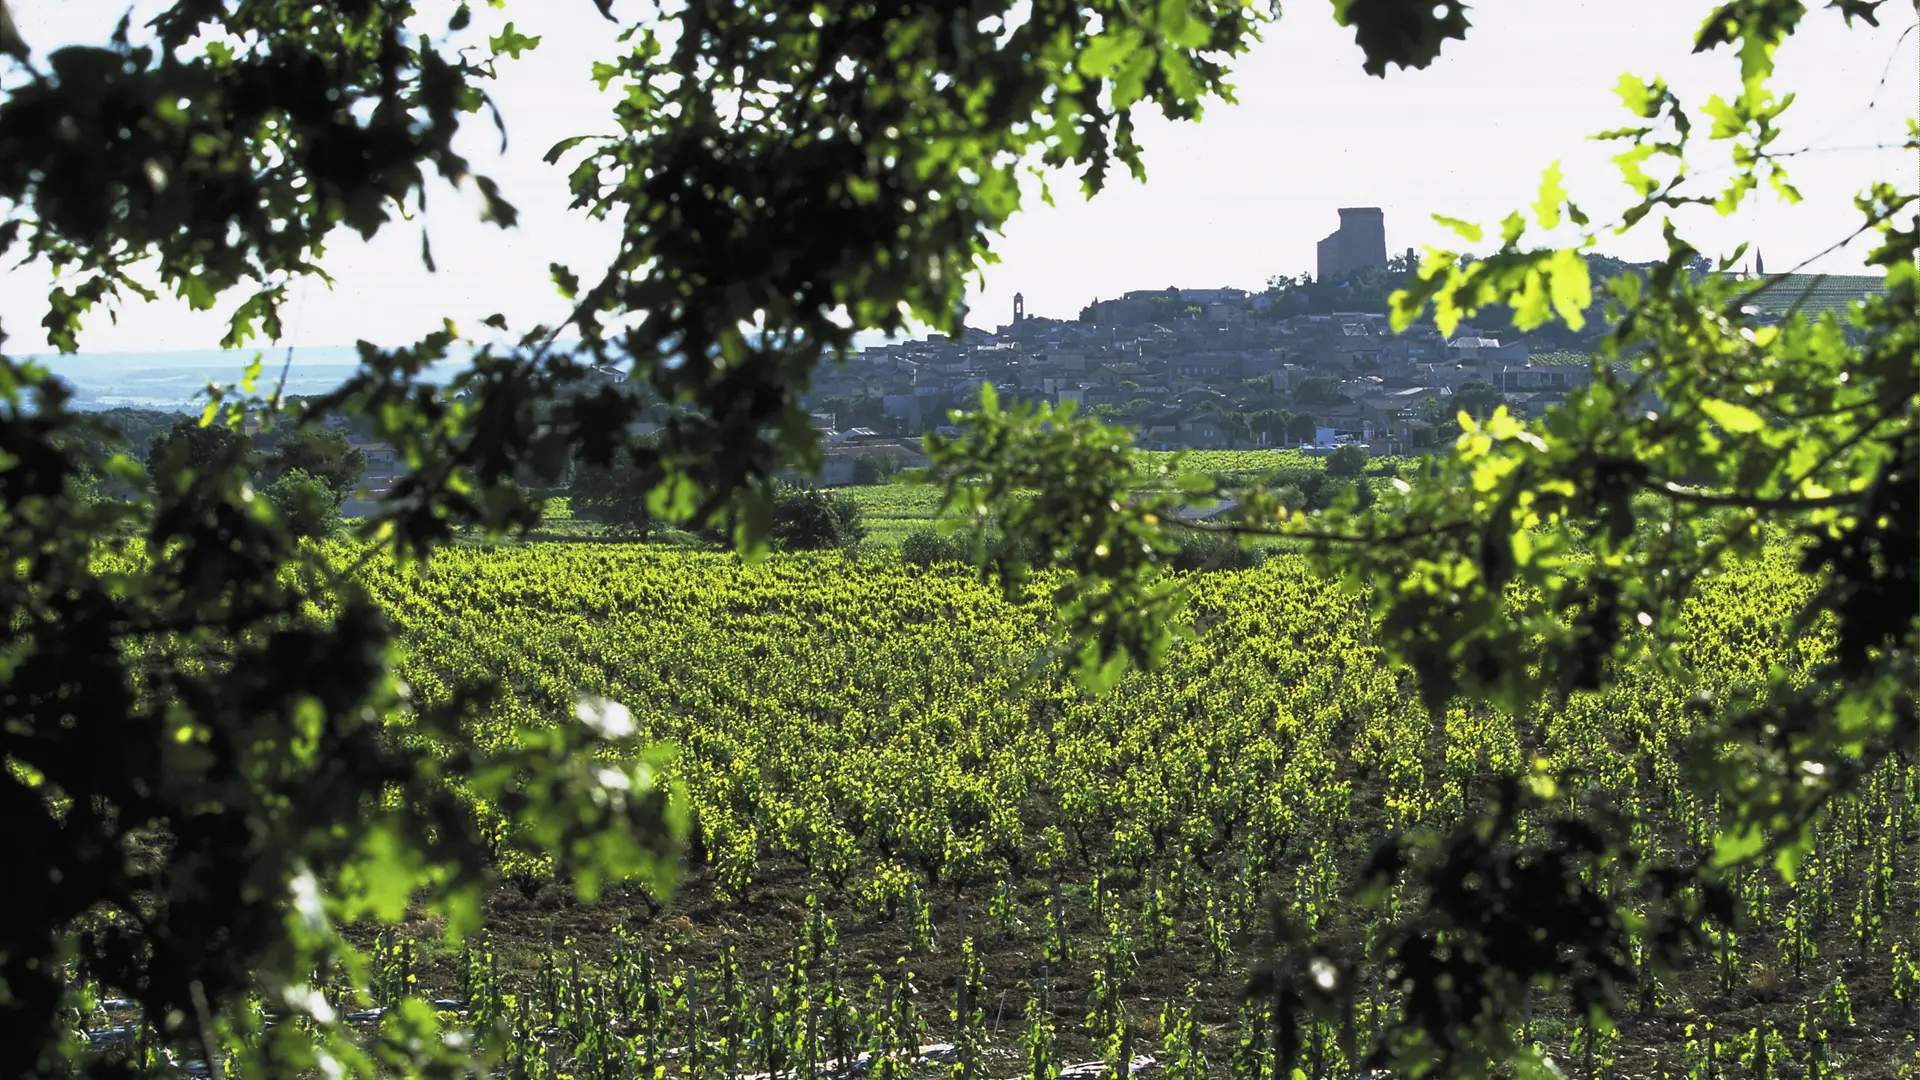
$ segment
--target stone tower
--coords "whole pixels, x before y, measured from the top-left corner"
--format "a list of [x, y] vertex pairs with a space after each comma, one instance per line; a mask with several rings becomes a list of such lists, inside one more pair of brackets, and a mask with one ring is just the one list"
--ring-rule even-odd
[[1024, 298], [1022, 293], [1016, 292], [1013, 301], [1013, 324], [1017, 325], [1024, 320], [1025, 316], [1024, 305]]
[[1317, 249], [1317, 270], [1316, 279], [1323, 282], [1340, 278], [1352, 271], [1366, 267], [1382, 267], [1386, 266], [1383, 213], [1379, 207], [1339, 208], [1340, 229], [1319, 242]]

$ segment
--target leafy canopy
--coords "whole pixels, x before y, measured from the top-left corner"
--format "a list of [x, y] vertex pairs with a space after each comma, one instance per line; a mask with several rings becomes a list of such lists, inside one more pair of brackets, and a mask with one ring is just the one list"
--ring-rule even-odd
[[[0, 358], [0, 541], [16, 571], [0, 584], [5, 774], [9, 863], [48, 875], [0, 932], [0, 1055], [10, 1072], [56, 1071], [79, 1053], [63, 1025], [77, 972], [132, 998], [175, 1039], [212, 1043], [248, 1023], [249, 992], [311, 1023], [276, 1025], [241, 1066], [245, 1074], [458, 1072], [465, 1051], [438, 1039], [426, 1007], [408, 1008], [373, 1057], [307, 983], [315, 970], [365, 971], [336, 929], [347, 919], [395, 919], [411, 898], [471, 927], [489, 839], [554, 858], [585, 893], [609, 878], [667, 879], [682, 815], [618, 705], [584, 701], [572, 719], [484, 750], [463, 737], [491, 690], [475, 684], [443, 708], [419, 708], [391, 672], [386, 628], [345, 561], [296, 540], [289, 514], [254, 491], [245, 440], [221, 436], [251, 409], [295, 432], [347, 415], [408, 465], [347, 557], [415, 559], [462, 527], [526, 528], [539, 512], [522, 480], [554, 481], [572, 464], [634, 463], [650, 516], [699, 525], [728, 520], [748, 554], [765, 547], [778, 469], [818, 464], [801, 396], [823, 351], [844, 350], [856, 329], [955, 323], [964, 285], [1020, 202], [1017, 169], [1068, 170], [1093, 194], [1116, 165], [1141, 173], [1134, 109], [1190, 119], [1231, 94], [1226, 67], [1278, 14], [1239, 0], [829, 7], [751, 0], [646, 11], [593, 74], [622, 95], [606, 131], [557, 144], [578, 210], [621, 223], [618, 255], [593, 273], [551, 268], [575, 307], [563, 327], [531, 327], [443, 388], [418, 380], [459, 338], [453, 325], [405, 350], [361, 346], [361, 371], [335, 394], [290, 404], [248, 378], [217, 397], [152, 486], [42, 367]], [[1612, 285], [1605, 371], [1563, 411], [1529, 428], [1499, 412], [1470, 428], [1437, 473], [1369, 515], [1352, 499], [1302, 526], [1255, 490], [1226, 527], [1318, 543], [1327, 563], [1374, 587], [1386, 638], [1435, 701], [1470, 693], [1517, 705], [1639, 657], [1637, 642], [1668, 632], [1686, 583], [1761, 541], [1763, 518], [1797, 534], [1824, 585], [1806, 615], [1829, 612], [1843, 628], [1830, 679], [1718, 712], [1731, 752], [1704, 755], [1731, 809], [1722, 860], [1750, 859], [1768, 836], [1791, 864], [1797, 828], [1912, 726], [1913, 622], [1912, 589], [1914, 445], [1911, 197], [1882, 184], [1862, 194], [1863, 228], [1880, 234], [1888, 292], [1837, 322], [1752, 326], [1738, 284], [1679, 272], [1696, 254], [1675, 234], [1662, 268]], [[340, 226], [370, 236], [423, 208], [432, 176], [475, 186], [495, 223], [512, 225], [514, 207], [451, 149], [461, 122], [488, 108], [485, 83], [539, 39], [512, 26], [480, 43], [465, 4], [439, 25], [402, 0], [182, 0], [105, 43], [35, 55], [0, 10], [0, 46], [22, 74], [0, 100], [0, 254], [43, 259], [61, 271], [41, 327], [61, 350], [116, 297], [167, 292], [200, 309], [237, 296], [226, 343], [278, 335], [283, 298]], [[936, 444], [933, 474], [1011, 576], [1034, 561], [1072, 570], [1057, 599], [1084, 677], [1095, 684], [1162, 655], [1178, 630], [1183, 597], [1163, 566], [1178, 548], [1179, 496], [1146, 490], [1126, 435], [1070, 412], [1002, 410], [988, 397], [957, 439]], [[1604, 1003], [1619, 924], [1576, 888], [1564, 904], [1465, 909], [1464, 891], [1439, 887], [1388, 944], [1422, 994], [1381, 1036], [1380, 1054], [1411, 1071], [1471, 1071], [1508, 1054], [1518, 986], [1579, 978]], [[1684, 169], [1695, 123], [1665, 83], [1624, 80], [1620, 168], [1640, 200], [1621, 226], [1689, 202], [1730, 210], [1760, 185], [1794, 196], [1773, 145], [1789, 98], [1768, 89], [1772, 52], [1804, 12], [1789, 0], [1735, 0], [1710, 19], [1697, 44], [1737, 49], [1740, 91], [1706, 103], [1710, 138], [1736, 147], [1734, 180], [1704, 192]], [[1588, 318], [1587, 232], [1537, 241], [1517, 214], [1482, 259], [1434, 251], [1393, 310], [1442, 322], [1500, 303], [1523, 325]], [[1515, 864], [1501, 811], [1466, 832], [1384, 852], [1378, 872], [1537, 886], [1608, 854], [1606, 835], [1569, 818]], [[1334, 6], [1376, 71], [1424, 64], [1467, 29], [1463, 5], [1344, 0]], [[1324, 950], [1303, 940], [1268, 982], [1288, 1002], [1331, 1009], [1350, 982], [1318, 978]], [[622, 367], [676, 411], [656, 440], [630, 435], [639, 394], [588, 380], [586, 360]], [[1572, 952], [1484, 953], [1496, 910], [1565, 938]], [[1550, 179], [1536, 217], [1545, 232], [1591, 224]], [[1500, 805], [1554, 797], [1550, 774]], [[1531, 588], [1517, 618], [1504, 616], [1506, 595]], [[1433, 966], [1440, 934], [1457, 963]], [[102, 476], [130, 498], [97, 498]]]

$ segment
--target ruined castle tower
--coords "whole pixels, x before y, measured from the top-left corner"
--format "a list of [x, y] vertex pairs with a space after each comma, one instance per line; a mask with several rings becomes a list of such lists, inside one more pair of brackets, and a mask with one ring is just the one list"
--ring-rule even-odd
[[1316, 279], [1323, 282], [1340, 278], [1354, 270], [1371, 266], [1384, 267], [1386, 263], [1383, 212], [1379, 207], [1339, 208], [1340, 229], [1319, 242]]

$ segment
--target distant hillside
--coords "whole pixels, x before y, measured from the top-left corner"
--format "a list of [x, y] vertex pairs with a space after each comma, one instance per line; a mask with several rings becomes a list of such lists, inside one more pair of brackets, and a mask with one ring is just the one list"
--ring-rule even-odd
[[[201, 402], [208, 383], [235, 384], [256, 356], [262, 358], [262, 391], [273, 388], [288, 357], [284, 348], [271, 347], [260, 350], [214, 350], [61, 354], [41, 354], [27, 357], [45, 366], [74, 389], [79, 407], [100, 410], [121, 407], [177, 411]], [[357, 350], [347, 346], [296, 348], [286, 374], [285, 394], [308, 395], [329, 392], [346, 380], [358, 366]], [[429, 375], [433, 381], [445, 381], [466, 363], [464, 355], [436, 366]]]
[[[203, 350], [61, 354], [33, 354], [26, 357], [50, 369], [75, 390], [80, 408], [99, 410], [122, 407], [177, 411], [196, 407], [209, 383], [235, 383], [257, 354], [262, 360], [262, 389], [270, 391], [288, 357], [285, 346], [266, 346], [259, 350]], [[337, 388], [358, 367], [358, 353], [354, 346], [303, 346], [294, 348], [284, 393], [294, 396], [321, 394]], [[457, 346], [450, 352], [453, 358], [430, 369], [427, 381], [442, 383], [452, 378], [466, 363], [471, 351]], [[854, 338], [855, 349], [883, 344], [893, 339], [876, 332], [860, 332]]]

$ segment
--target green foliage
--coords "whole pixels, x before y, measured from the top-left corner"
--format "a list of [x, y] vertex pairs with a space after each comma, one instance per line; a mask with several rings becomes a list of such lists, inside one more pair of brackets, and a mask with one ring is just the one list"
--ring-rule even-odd
[[862, 485], [882, 484], [891, 481], [902, 469], [896, 457], [882, 453], [862, 453], [854, 456], [853, 482]]
[[1273, 303], [1272, 312], [1277, 315], [1324, 314], [1335, 312], [1386, 313], [1390, 294], [1404, 285], [1409, 272], [1391, 266], [1385, 267], [1361, 267], [1348, 272], [1337, 279], [1315, 280], [1304, 274], [1298, 279], [1276, 277], [1270, 281], [1269, 295]]
[[648, 491], [637, 471], [626, 465], [623, 453], [614, 463], [599, 466], [582, 463], [574, 468], [568, 488], [570, 507], [577, 516], [604, 523], [645, 536], [655, 529], [657, 522], [649, 508]]
[[[1306, 274], [1295, 280], [1281, 275], [1270, 280], [1271, 313], [1276, 316], [1295, 314], [1345, 312], [1393, 313], [1393, 297], [1420, 279], [1420, 263], [1404, 255], [1391, 257], [1386, 267], [1366, 267], [1349, 272], [1337, 280], [1314, 281]], [[1537, 344], [1553, 346], [1554, 351], [1589, 352], [1605, 332], [1604, 326], [1573, 326], [1560, 322], [1541, 323], [1532, 313], [1510, 308], [1479, 311], [1474, 322], [1503, 340], [1524, 337]], [[1805, 294], [1808, 311], [1859, 297], [1868, 290], [1858, 284], [1803, 286], [1782, 281], [1777, 287], [1757, 291], [1754, 302], [1784, 311], [1795, 297]], [[1579, 252], [1596, 297], [1604, 296], [1605, 284], [1618, 276], [1648, 271], [1651, 264], [1631, 262], [1596, 252]], [[1486, 234], [1476, 225], [1442, 217], [1440, 221], [1477, 244]], [[1687, 268], [1697, 276], [1705, 272], [1704, 259], [1695, 259]], [[1542, 200], [1560, 188], [1556, 183], [1543, 186]], [[1557, 204], [1544, 202], [1535, 205], [1536, 214]]]
[[1332, 476], [1347, 478], [1359, 476], [1365, 472], [1371, 460], [1370, 452], [1364, 447], [1357, 444], [1348, 444], [1338, 447], [1327, 455], [1325, 466], [1327, 473]]
[[251, 448], [237, 424], [225, 421], [213, 422], [214, 418], [177, 417], [166, 430], [151, 437], [145, 454], [149, 474], [162, 490], [172, 491], [191, 483], [197, 477], [235, 464], [250, 469], [255, 464]]
[[1287, 422], [1285, 430], [1287, 438], [1297, 443], [1309, 442], [1316, 437], [1318, 424], [1313, 414], [1302, 412], [1293, 415]]
[[[248, 280], [255, 284], [230, 317], [226, 345], [237, 345], [258, 331], [277, 338], [289, 276], [318, 272], [312, 259], [330, 231], [343, 224], [369, 237], [424, 191], [428, 161], [450, 182], [471, 175], [451, 144], [461, 116], [486, 104], [477, 83], [492, 75], [491, 58], [431, 47], [405, 5], [367, 4], [353, 16], [311, 18], [303, 5], [277, 2], [252, 4], [179, 4], [156, 13], [151, 44], [134, 43], [125, 28], [106, 46], [68, 46], [50, 53], [0, 105], [0, 196], [10, 207], [0, 246], [68, 266], [67, 278], [50, 293], [45, 325], [50, 343], [71, 351], [83, 315], [123, 293], [154, 296], [128, 269], [149, 259], [162, 287], [193, 309], [210, 309], [222, 294]], [[474, 177], [492, 219], [510, 226], [516, 215], [486, 178]]]
[[770, 534], [775, 544], [783, 550], [804, 551], [857, 546], [865, 535], [860, 504], [845, 494], [818, 488], [784, 487], [774, 496]]
[[1168, 325], [1182, 321], [1191, 321], [1197, 317], [1198, 308], [1184, 302], [1177, 287], [1170, 287], [1161, 293], [1148, 298], [1149, 321], [1159, 324]]
[[110, 441], [114, 449], [131, 449], [135, 456], [142, 456], [151, 445], [156, 436], [162, 436], [178, 418], [178, 414], [139, 408], [118, 407], [100, 412], [97, 417], [123, 438]]
[[[285, 1029], [272, 1042], [278, 1060], [312, 1068], [318, 1053], [363, 1060], [335, 1015], [305, 985], [309, 971], [358, 962], [337, 927], [356, 918], [397, 919], [411, 899], [473, 927], [487, 844], [466, 800], [487, 798], [510, 828], [508, 843], [553, 851], [571, 874], [664, 877], [680, 827], [647, 759], [626, 752], [588, 764], [626, 739], [618, 724], [561, 727], [483, 751], [461, 733], [492, 692], [478, 681], [433, 708], [412, 707], [388, 667], [386, 622], [356, 583], [337, 574], [320, 548], [298, 544], [270, 498], [252, 496], [239, 408], [180, 423], [156, 446], [156, 492], [123, 500], [87, 500], [75, 482], [89, 466], [138, 490], [132, 463], [77, 457], [106, 425], [66, 409], [66, 392], [41, 368], [5, 360], [1, 412], [10, 438], [30, 436], [62, 450], [8, 462], [0, 537], [22, 571], [6, 584], [6, 651], [36, 659], [8, 671], [9, 843], [45, 877], [34, 904], [0, 936], [0, 967], [13, 1001], [3, 1017], [5, 1057], [16, 1074], [54, 1068], [71, 993], [67, 964], [134, 1000], [167, 1040], [219, 1041], [245, 1030], [247, 994], [314, 1021], [306, 1041]], [[311, 477], [283, 488], [330, 501], [333, 491]], [[166, 847], [130, 858], [127, 843], [159, 832]], [[133, 539], [102, 551], [97, 538], [126, 534]], [[446, 781], [457, 774], [469, 795], [456, 795]]]
[[[999, 573], [1010, 589], [1022, 582], [1035, 559], [1069, 568], [1076, 575], [1056, 593], [1063, 622], [1080, 646], [1079, 677], [1090, 686], [1109, 686], [1127, 661], [1149, 666], [1157, 662], [1176, 637], [1170, 620], [1183, 601], [1184, 589], [1162, 577], [1156, 557], [1176, 549], [1160, 527], [1161, 516], [1174, 513], [1175, 501], [1167, 494], [1144, 490], [1152, 475], [1171, 476], [1166, 467], [1146, 467], [1127, 432], [1075, 414], [1071, 406], [1023, 405], [1003, 411], [991, 386], [982, 385], [979, 411], [964, 415], [960, 437], [928, 436], [926, 447], [932, 462], [925, 478], [944, 487], [942, 509], [971, 528], [974, 547], [987, 555], [982, 573]], [[1000, 533], [989, 533], [990, 509]], [[1116, 515], [1111, 508], [1124, 506], [1131, 512]]]
[[1254, 412], [1249, 418], [1249, 426], [1252, 432], [1266, 436], [1272, 445], [1279, 446], [1288, 438], [1297, 416], [1289, 410], [1279, 409], [1266, 409]]
[[[625, 29], [620, 55], [593, 70], [620, 102], [601, 134], [562, 141], [576, 208], [621, 225], [617, 255], [594, 275], [551, 268], [572, 309], [562, 327], [532, 327], [440, 388], [419, 380], [459, 339], [451, 325], [405, 350], [363, 346], [357, 375], [299, 410], [300, 424], [343, 415], [408, 463], [344, 562], [296, 537], [255, 486], [243, 416], [287, 417], [247, 382], [153, 443], [151, 488], [42, 369], [0, 357], [0, 538], [13, 571], [0, 585], [9, 863], [42, 875], [0, 933], [0, 1062], [11, 1076], [68, 1071], [74, 970], [134, 998], [169, 1041], [232, 1046], [237, 1076], [460, 1074], [470, 1066], [424, 1001], [403, 1000], [368, 1049], [306, 983], [316, 969], [366, 970], [341, 923], [398, 919], [412, 902], [469, 930], [488, 861], [545, 863], [589, 896], [607, 879], [667, 879], [683, 817], [624, 708], [597, 699], [480, 745], [469, 736], [503, 690], [489, 667], [422, 703], [395, 676], [387, 623], [359, 575], [418, 557], [469, 527], [497, 533], [538, 523], [537, 488], [628, 455], [649, 515], [701, 528], [726, 523], [749, 554], [777, 535], [776, 474], [820, 463], [802, 400], [822, 350], [843, 354], [857, 330], [953, 322], [969, 278], [1022, 200], [1016, 161], [1074, 170], [1089, 194], [1119, 165], [1141, 174], [1134, 109], [1190, 120], [1229, 94], [1226, 67], [1274, 17], [1273, 8], [1191, 1], [874, 9], [758, 1], [686, 5]], [[1603, 359], [1622, 368], [1531, 429], [1496, 410], [1411, 489], [1369, 512], [1358, 495], [1304, 516], [1273, 492], [1246, 492], [1227, 527], [1306, 540], [1379, 605], [1381, 638], [1436, 706], [1466, 694], [1522, 711], [1548, 695], [1613, 684], [1625, 663], [1662, 663], [1691, 589], [1759, 549], [1767, 528], [1792, 536], [1816, 585], [1790, 618], [1834, 628], [1824, 666], [1699, 709], [1716, 725], [1685, 764], [1720, 800], [1718, 862], [1798, 861], [1812, 820], [1913, 733], [1916, 431], [1913, 196], [1876, 184], [1858, 200], [1887, 288], [1835, 318], [1760, 326], [1742, 310], [1755, 289], [1697, 272], [1699, 255], [1671, 230], [1661, 264], [1609, 282]], [[156, 282], [196, 311], [231, 302], [226, 344], [281, 333], [280, 304], [342, 225], [368, 237], [424, 203], [428, 170], [477, 189], [489, 219], [511, 225], [516, 211], [452, 149], [496, 64], [539, 41], [511, 27], [481, 44], [463, 7], [443, 29], [406, 3], [181, 2], [106, 42], [34, 55], [0, 10], [0, 50], [29, 60], [0, 103], [0, 252], [61, 267], [42, 325], [54, 346], [72, 351], [85, 317]], [[1714, 886], [1712, 867], [1673, 876], [1618, 859], [1615, 836], [1558, 807], [1536, 844], [1505, 845], [1524, 792], [1457, 826], [1388, 845], [1426, 909], [1394, 919], [1380, 940], [1407, 977], [1410, 1006], [1378, 1027], [1375, 1059], [1399, 1071], [1484, 1071], [1487, 1051], [1509, 1052], [1518, 987], [1577, 987], [1605, 1012], [1627, 921], [1583, 873], [1613, 864], [1649, 889]], [[1010, 596], [1045, 574], [1081, 678], [1095, 687], [1168, 657], [1189, 590], [1166, 574], [1179, 502], [1118, 432], [1064, 410], [1001, 410], [989, 394], [929, 470]], [[1634, 198], [1619, 227], [1695, 203], [1730, 212], [1762, 184], [1795, 199], [1775, 142], [1789, 100], [1769, 87], [1775, 50], [1805, 12], [1795, 0], [1734, 0], [1708, 20], [1695, 45], [1737, 51], [1738, 91], [1706, 102], [1700, 128], [1664, 81], [1622, 80], [1631, 126], [1607, 134]], [[1521, 329], [1584, 325], [1594, 305], [1590, 225], [1550, 172], [1533, 216], [1510, 215], [1485, 258], [1434, 251], [1390, 307], [1401, 325], [1429, 311], [1443, 330], [1495, 304]], [[1371, 70], [1425, 63], [1465, 27], [1462, 4], [1342, 0]], [[1274, 993], [1332, 1007], [1320, 973], [1355, 971], [1351, 957], [1303, 940], [1272, 967]], [[751, 882], [756, 833], [706, 836], [728, 888]], [[1731, 148], [1733, 175], [1702, 191], [1686, 167], [1700, 133]], [[921, 1033], [906, 977], [879, 1048], [905, 1051]], [[1489, 951], [1495, 913], [1546, 935]], [[669, 409], [657, 441], [630, 433], [644, 403]], [[630, 386], [591, 384], [583, 358], [627, 368]], [[1274, 1017], [1286, 1072], [1299, 1043], [1284, 1009]], [[1127, 1057], [1131, 1031], [1122, 1006], [1105, 1052]], [[288, 1019], [263, 1036], [252, 994]], [[946, 847], [917, 842], [913, 858], [934, 867]], [[568, 327], [582, 357], [554, 347]]]
[[293, 537], [321, 539], [333, 536], [339, 530], [341, 496], [328, 481], [296, 467], [285, 473], [266, 488], [263, 494], [279, 516], [285, 528]]
[[1203, 533], [1185, 534], [1179, 537], [1177, 549], [1164, 561], [1174, 569], [1190, 571], [1239, 570], [1257, 567], [1265, 560], [1265, 552], [1240, 543], [1236, 537]]
[[900, 557], [903, 562], [921, 566], [930, 566], [945, 563], [964, 563], [969, 561], [966, 544], [957, 538], [943, 534], [935, 529], [919, 529], [909, 535], [901, 542]]
[[263, 470], [267, 478], [278, 478], [299, 471], [322, 480], [338, 499], [344, 499], [357, 486], [366, 468], [366, 453], [351, 444], [345, 432], [303, 423], [282, 431], [270, 432], [271, 440], [264, 453]]
[[[1477, 420], [1487, 420], [1506, 405], [1505, 396], [1490, 383], [1483, 380], [1468, 380], [1455, 390], [1447, 404], [1454, 416], [1445, 417], [1451, 421], [1460, 411]], [[1457, 425], [1449, 425], [1449, 430], [1457, 430]]]
[[1300, 450], [1261, 450], [1142, 451], [1138, 457], [1148, 469], [1156, 474], [1162, 474], [1162, 470], [1197, 475], [1262, 474], [1279, 469], [1295, 469], [1306, 470], [1320, 468], [1319, 460]]
[[1459, 0], [1443, 0], [1435, 5], [1418, 0], [1334, 0], [1335, 19], [1343, 26], [1356, 27], [1356, 39], [1367, 55], [1365, 71], [1376, 76], [1385, 76], [1388, 62], [1403, 68], [1424, 68], [1438, 56], [1446, 39], [1463, 39], [1470, 25], [1465, 16], [1467, 5]]
[[1294, 400], [1301, 405], [1323, 405], [1337, 403], [1340, 399], [1339, 389], [1340, 381], [1338, 377], [1330, 375], [1315, 375], [1304, 379], [1293, 391]]
[[[1761, 693], [1695, 703], [1713, 721], [1686, 764], [1723, 801], [1715, 863], [1728, 867], [1770, 857], [1790, 872], [1806, 851], [1812, 816], [1913, 731], [1915, 616], [1909, 584], [1916, 551], [1912, 234], [1885, 230], [1886, 216], [1906, 203], [1895, 198], [1864, 207], [1889, 236], [1878, 257], [1889, 269], [1889, 299], [1855, 309], [1864, 345], [1853, 349], [1832, 321], [1757, 328], [1724, 318], [1739, 307], [1738, 285], [1685, 272], [1695, 253], [1675, 238], [1668, 261], [1646, 279], [1618, 279], [1611, 288], [1619, 314], [1604, 347], [1609, 358], [1632, 365], [1625, 377], [1604, 377], [1532, 430], [1501, 412], [1468, 427], [1455, 451], [1423, 483], [1389, 502], [1392, 542], [1322, 552], [1326, 562], [1371, 585], [1389, 647], [1414, 666], [1431, 706], [1465, 695], [1521, 712], [1544, 695], [1606, 687], [1630, 664], [1663, 666], [1662, 654], [1647, 644], [1679, 632], [1678, 609], [1696, 583], [1755, 553], [1766, 531], [1797, 536], [1817, 583], [1790, 625], [1834, 617], [1842, 646], [1809, 681], [1777, 673]], [[1593, 1002], [1611, 1001], [1616, 978], [1602, 961], [1624, 941], [1619, 932], [1581, 934], [1569, 924], [1547, 928], [1547, 938], [1596, 950], [1577, 972], [1539, 958], [1487, 959], [1468, 977], [1500, 1010], [1518, 1007], [1521, 984], [1496, 979], [1548, 975]], [[1481, 1054], [1498, 1033], [1437, 1011], [1397, 1026], [1409, 1040], [1432, 1039], [1452, 1029], [1449, 1061]], [[1523, 292], [1536, 286], [1510, 262], [1436, 269], [1427, 283], [1501, 280]], [[1468, 872], [1480, 856], [1458, 835], [1420, 880], [1435, 882]], [[1494, 901], [1483, 893], [1456, 905], [1437, 895], [1429, 917], [1453, 918]], [[1618, 850], [1596, 838], [1584, 841], [1582, 858], [1614, 858]], [[1709, 865], [1671, 880], [1711, 886], [1717, 874]], [[1900, 594], [1893, 606], [1861, 603], [1871, 589]], [[1650, 868], [1638, 876], [1662, 889], [1669, 871]], [[1676, 916], [1678, 894], [1651, 911]], [[1641, 402], [1656, 387], [1661, 409], [1649, 412]], [[1431, 945], [1413, 941], [1405, 957], [1426, 956]], [[1676, 684], [1687, 685], [1686, 671], [1664, 667]], [[1497, 818], [1477, 828], [1502, 831]]]

